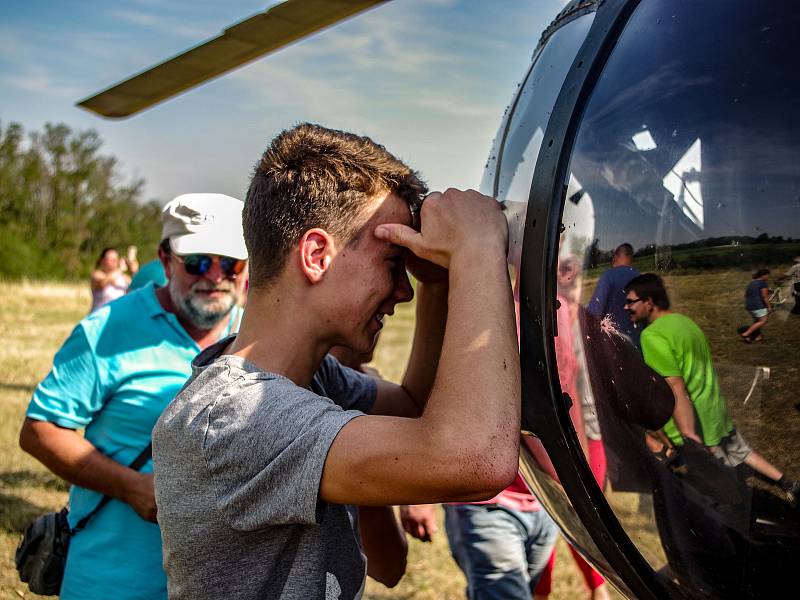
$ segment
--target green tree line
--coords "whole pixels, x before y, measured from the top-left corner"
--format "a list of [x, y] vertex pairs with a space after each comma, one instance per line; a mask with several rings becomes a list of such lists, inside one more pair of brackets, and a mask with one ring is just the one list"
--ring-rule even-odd
[[46, 124], [43, 131], [26, 133], [20, 123], [0, 124], [0, 278], [9, 279], [29, 278], [74, 279], [87, 277], [102, 249], [113, 245], [124, 254], [127, 245], [140, 246], [142, 259], [152, 258], [160, 236], [160, 203], [154, 201], [142, 202], [143, 179], [123, 180], [117, 159], [100, 153], [103, 142], [95, 130], [74, 131], [65, 124]]

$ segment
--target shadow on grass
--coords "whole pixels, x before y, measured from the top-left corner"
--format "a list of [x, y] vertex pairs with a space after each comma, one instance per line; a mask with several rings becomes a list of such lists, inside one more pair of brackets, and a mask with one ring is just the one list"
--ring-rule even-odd
[[69, 484], [62, 479], [48, 472], [38, 472], [27, 470], [20, 470], [22, 471], [0, 472], [0, 484], [10, 487], [16, 488], [24, 486], [29, 487], [34, 487], [64, 492], [69, 491]]
[[47, 512], [51, 512], [51, 509], [37, 505], [17, 496], [0, 493], [0, 531], [11, 534], [21, 534], [33, 519]]

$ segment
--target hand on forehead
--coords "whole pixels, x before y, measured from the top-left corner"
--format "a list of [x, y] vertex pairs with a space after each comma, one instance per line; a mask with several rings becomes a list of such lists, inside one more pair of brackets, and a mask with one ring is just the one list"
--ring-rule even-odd
[[[377, 237], [407, 248], [417, 256], [448, 269], [452, 256], [461, 253], [476, 258], [480, 255], [506, 257], [508, 227], [506, 219], [498, 202], [473, 190], [464, 191], [449, 189], [443, 193], [433, 192], [424, 199], [420, 213], [420, 230], [416, 231], [407, 223], [378, 222], [375, 231]], [[411, 219], [411, 212], [409, 208], [407, 219]]]

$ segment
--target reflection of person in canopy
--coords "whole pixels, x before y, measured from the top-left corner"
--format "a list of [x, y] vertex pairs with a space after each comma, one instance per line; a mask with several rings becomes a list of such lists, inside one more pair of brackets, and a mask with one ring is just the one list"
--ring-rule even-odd
[[790, 279], [790, 284], [792, 285], [795, 302], [795, 305], [791, 311], [791, 314], [800, 315], [800, 256], [793, 258], [794, 264], [786, 272], [784, 276]]
[[766, 324], [770, 308], [769, 295], [769, 289], [767, 281], [770, 273], [769, 269], [759, 269], [753, 275], [752, 280], [748, 285], [745, 292], [745, 307], [753, 318], [753, 324], [739, 334], [746, 343], [763, 339], [763, 335], [760, 330]]
[[[596, 412], [586, 405], [578, 388], [578, 382], [581, 367], [576, 352], [575, 333], [578, 305], [573, 299], [580, 270], [580, 266], [575, 256], [565, 256], [559, 260], [557, 275], [557, 309], [556, 314], [558, 335], [554, 339], [557, 366], [562, 392], [568, 394], [572, 401], [569, 412], [574, 428], [592, 472], [599, 487], [605, 490], [606, 476], [606, 457], [597, 422]], [[569, 549], [589, 591], [591, 600], [606, 600], [609, 596], [604, 577], [591, 566], [570, 544]], [[533, 595], [536, 600], [548, 598], [551, 593], [556, 551], [554, 547]]]
[[686, 441], [704, 446], [722, 463], [732, 468], [744, 463], [784, 490], [791, 502], [796, 501], [800, 492], [800, 483], [789, 478], [750, 447], [735, 428], [720, 390], [708, 343], [701, 329], [688, 317], [671, 311], [669, 299], [661, 278], [648, 272], [635, 278], [626, 287], [626, 309], [635, 321], [648, 324], [641, 336], [641, 344], [646, 364], [666, 379], [675, 397], [675, 407], [672, 418], [662, 429], [673, 445], [682, 446]]
[[625, 297], [624, 288], [633, 278], [639, 275], [639, 271], [631, 265], [634, 253], [633, 248], [630, 243], [622, 243], [616, 249], [612, 258], [612, 268], [606, 271], [601, 275], [594, 292], [587, 306], [588, 312], [596, 317], [609, 320], [616, 330], [628, 336], [637, 348], [639, 344], [639, 331], [625, 313], [624, 306]]

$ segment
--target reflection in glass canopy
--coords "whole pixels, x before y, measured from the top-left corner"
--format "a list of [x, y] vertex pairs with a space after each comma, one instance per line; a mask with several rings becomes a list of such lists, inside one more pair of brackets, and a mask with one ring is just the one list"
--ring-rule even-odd
[[685, 216], [701, 230], [704, 230], [704, 210], [701, 186], [701, 142], [698, 137], [694, 142], [662, 179], [663, 185], [672, 195], [676, 203]]
[[[794, 283], [793, 266], [800, 258], [800, 161], [796, 161], [800, 121], [788, 117], [800, 102], [800, 87], [785, 76], [792, 71], [793, 33], [800, 20], [787, 3], [662, 2], [641, 1], [617, 42], [583, 112], [569, 166], [568, 190], [563, 209], [558, 270], [558, 333], [571, 326], [573, 351], [556, 347], [559, 377], [583, 383], [574, 392], [581, 400], [581, 418], [572, 418], [579, 439], [586, 439], [589, 459], [603, 452], [605, 470], [598, 483], [628, 536], [673, 597], [771, 597], [793, 586], [794, 573], [787, 566], [800, 560], [800, 445], [800, 419], [796, 406], [796, 358], [800, 349], [800, 319], [781, 298]], [[572, 198], [590, 196], [591, 210], [579, 211]]]
[[[525, 290], [523, 349], [538, 362], [521, 365], [529, 378], [528, 391], [546, 389], [545, 397], [525, 396], [526, 427], [534, 429], [537, 416], [556, 432], [524, 437], [520, 472], [568, 537], [621, 591], [649, 589], [659, 598], [772, 597], [792, 584], [792, 573], [783, 566], [800, 560], [800, 447], [796, 443], [800, 428], [794, 396], [800, 325], [785, 299], [800, 282], [800, 162], [796, 158], [800, 122], [793, 116], [800, 101], [800, 88], [792, 78], [793, 34], [800, 26], [800, 15], [788, 0], [764, 3], [700, 0], [672, 3], [637, 1], [623, 30], [608, 29], [600, 13], [612, 3], [574, 3], [547, 33], [498, 133], [481, 188], [504, 204], [509, 220], [509, 261], [519, 300], [521, 271], [527, 285], [540, 285], [554, 297], [529, 299], [541, 290]], [[566, 181], [539, 186], [563, 192], [559, 246], [541, 251], [546, 235], [526, 213], [547, 214], [541, 207], [553, 199], [530, 196], [533, 173], [566, 175]], [[578, 110], [567, 121], [564, 100], [577, 88], [563, 87], [569, 69], [571, 86], [590, 48], [603, 36], [616, 38], [600, 72], [584, 69], [588, 88], [580, 90]], [[551, 172], [551, 155], [536, 168], [544, 136], [565, 136], [569, 155]], [[553, 266], [555, 281], [530, 281]], [[533, 232], [532, 250], [523, 256], [523, 236]], [[752, 307], [752, 292], [765, 299], [765, 309]], [[558, 264], [543, 266], [549, 256]]]

